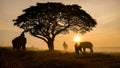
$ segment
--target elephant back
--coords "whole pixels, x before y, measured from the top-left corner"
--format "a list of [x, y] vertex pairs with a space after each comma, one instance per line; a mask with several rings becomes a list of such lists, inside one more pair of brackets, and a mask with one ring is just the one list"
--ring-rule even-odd
[[26, 38], [23, 36], [19, 36], [14, 39], [12, 41], [13, 44], [21, 44], [24, 43], [22, 44], [26, 43]]
[[93, 44], [90, 42], [81, 42], [80, 45], [80, 47], [91, 48], [93, 47]]

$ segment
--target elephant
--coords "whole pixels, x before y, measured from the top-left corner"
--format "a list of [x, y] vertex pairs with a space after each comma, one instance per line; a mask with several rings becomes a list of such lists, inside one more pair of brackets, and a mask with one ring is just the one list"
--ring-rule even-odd
[[[86, 52], [86, 48], [89, 48], [91, 53], [93, 53], [93, 44], [90, 42], [80, 42], [80, 44], [77, 44], [76, 42], [75, 47], [75, 51], [78, 55], [80, 50], [83, 54], [84, 53]], [[82, 51], [82, 49], [83, 49], [83, 50]]]
[[20, 36], [17, 37], [12, 40], [13, 49], [14, 53], [16, 51], [22, 51], [20, 50], [25, 51], [26, 51], [26, 39], [24, 35], [24, 32], [22, 32]]

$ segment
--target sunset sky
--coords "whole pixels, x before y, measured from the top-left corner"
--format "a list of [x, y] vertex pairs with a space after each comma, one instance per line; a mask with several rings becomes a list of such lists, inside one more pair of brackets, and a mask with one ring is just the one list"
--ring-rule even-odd
[[[95, 19], [96, 19], [97, 23], [97, 27], [92, 29], [94, 30], [83, 35], [80, 34], [80, 35], [82, 38], [81, 42], [82, 41], [91, 41], [94, 45], [94, 47], [120, 47], [120, 13], [120, 0], [0, 0], [0, 46], [11, 46], [11, 40], [17, 36], [19, 36], [20, 32], [22, 32], [22, 30], [20, 28], [13, 25], [14, 22], [11, 20], [18, 18], [16, 17], [22, 14], [22, 10], [28, 8], [28, 7], [36, 5], [37, 2], [43, 3], [50, 2], [60, 2], [64, 4], [77, 4], [79, 5]], [[74, 43], [73, 39], [76, 34], [76, 33], [71, 32], [70, 34], [64, 35], [60, 35], [56, 37], [55, 42], [55, 49], [62, 49], [63, 46], [62, 45], [65, 40], [68, 45], [69, 49], [72, 49], [74, 47], [75, 41]], [[39, 47], [41, 49], [47, 49], [47, 45], [42, 40], [31, 36], [32, 35], [26, 34], [27, 42], [27, 46], [29, 47], [33, 46], [35, 47]]]

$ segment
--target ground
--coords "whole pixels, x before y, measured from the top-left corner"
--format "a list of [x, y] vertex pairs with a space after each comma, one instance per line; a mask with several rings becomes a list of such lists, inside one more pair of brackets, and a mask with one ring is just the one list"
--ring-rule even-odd
[[34, 51], [28, 50], [25, 52], [24, 53], [22, 52], [17, 53], [13, 52], [11, 48], [0, 47], [0, 68], [120, 68], [120, 53], [114, 53], [110, 54], [102, 53], [97, 53], [97, 52], [92, 54], [86, 53], [88, 54], [82, 54], [76, 55], [73, 51], [72, 53], [70, 52], [54, 51], [51, 52], [46, 50], [47, 51]]

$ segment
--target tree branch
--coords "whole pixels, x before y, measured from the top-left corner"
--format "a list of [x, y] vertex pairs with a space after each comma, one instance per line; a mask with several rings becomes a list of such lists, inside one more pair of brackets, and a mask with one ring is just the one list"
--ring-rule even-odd
[[65, 28], [58, 31], [54, 34], [55, 36], [68, 28], [69, 28], [70, 25], [66, 26]]
[[45, 39], [36, 35], [30, 34], [33, 36], [39, 38], [43, 40], [47, 43], [48, 41]]

